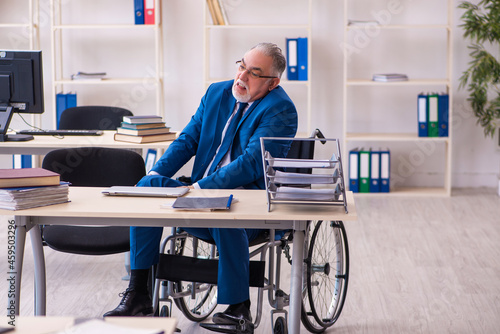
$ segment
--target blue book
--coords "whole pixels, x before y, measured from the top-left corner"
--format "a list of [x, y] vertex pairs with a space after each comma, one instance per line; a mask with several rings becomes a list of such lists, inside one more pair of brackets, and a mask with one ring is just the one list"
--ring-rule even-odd
[[357, 148], [349, 151], [349, 190], [355, 193], [359, 192], [359, 151]]
[[389, 192], [390, 190], [390, 151], [388, 150], [383, 150], [385, 151], [380, 151], [380, 192]]
[[449, 111], [449, 95], [447, 94], [442, 94], [438, 95], [438, 136], [441, 137], [448, 137]]
[[380, 155], [381, 155], [380, 151], [376, 151], [370, 150], [370, 183], [369, 192], [372, 193], [380, 192]]
[[134, 11], [135, 23], [136, 25], [140, 25], [145, 23], [144, 16], [144, 0], [134, 0]]
[[297, 54], [298, 80], [305, 81], [309, 80], [308, 79], [308, 39], [306, 38], [297, 38]]
[[298, 47], [296, 38], [288, 38], [286, 39], [287, 45], [287, 79], [290, 80], [298, 80], [298, 68], [297, 51]]
[[428, 135], [427, 120], [428, 99], [426, 94], [422, 93], [418, 95], [417, 111], [418, 123], [418, 136], [421, 137], [427, 137]]

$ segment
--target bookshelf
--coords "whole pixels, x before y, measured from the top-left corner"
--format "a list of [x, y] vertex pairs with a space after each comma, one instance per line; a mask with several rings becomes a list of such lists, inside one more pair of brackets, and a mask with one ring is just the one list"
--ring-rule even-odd
[[[391, 191], [385, 195], [447, 196], [451, 195], [452, 135], [453, 114], [452, 109], [452, 30], [453, 0], [430, 1], [425, 0], [418, 4], [414, 2], [395, 7], [387, 0], [359, 0], [353, 1], [343, 0], [344, 12], [344, 36], [342, 48], [344, 53], [343, 76], [343, 157], [349, 156], [349, 150], [359, 147], [387, 148], [391, 149]], [[449, 94], [449, 137], [418, 137], [417, 97], [420, 92], [441, 92]], [[409, 81], [377, 82], [371, 80], [373, 73], [405, 73], [409, 76]], [[398, 163], [404, 159], [411, 161], [412, 155], [424, 158], [411, 166], [414, 174], [409, 176], [401, 175]], [[361, 20], [372, 21], [378, 14], [378, 23], [358, 24], [349, 24], [349, 20]], [[431, 147], [440, 153], [427, 154], [421, 147]], [[420, 171], [424, 163], [430, 164], [429, 171]], [[434, 17], [443, 17], [443, 22], [433, 22]], [[414, 17], [423, 18], [423, 22], [415, 22]], [[429, 10], [435, 11], [440, 14], [429, 15]], [[408, 180], [411, 176], [412, 182], [405, 182], [405, 176]], [[393, 178], [399, 181], [393, 186]], [[419, 12], [419, 16], [410, 14]], [[372, 195], [364, 193], [355, 195]], [[347, 175], [350, 168], [346, 168]]]
[[[84, 105], [101, 104], [122, 107], [130, 110], [135, 114], [140, 114], [139, 102], [146, 99], [154, 99], [153, 108], [147, 108], [147, 113], [164, 116], [163, 85], [163, 55], [161, 13], [161, 0], [154, 0], [155, 10], [154, 14], [155, 18], [154, 24], [134, 24], [134, 8], [130, 5], [130, 16], [123, 18], [116, 18], [111, 10], [109, 14], [109, 22], [94, 22], [83, 15], [74, 14], [79, 10], [92, 7], [83, 0], [68, 2], [50, 0], [52, 65], [52, 97], [54, 104], [54, 115], [56, 115], [56, 94], [60, 92], [77, 92], [79, 106], [81, 94], [86, 97]], [[79, 71], [86, 72], [107, 72], [106, 78], [100, 80], [72, 80], [71, 75]], [[101, 91], [110, 89], [114, 91], [109, 96], [109, 101], [92, 103], [92, 91], [97, 89]], [[89, 70], [84, 67], [89, 65], [85, 62], [86, 58], [95, 59], [100, 57], [98, 63], [112, 68], [109, 72], [106, 67], [93, 70]], [[125, 68], [119, 69], [113, 68], [114, 62], [118, 59], [131, 65]], [[93, 47], [79, 48], [77, 52], [70, 51], [75, 48], [75, 40], [81, 41], [84, 46], [86, 42]], [[123, 52], [124, 38], [130, 39], [131, 47]], [[94, 0], [96, 10], [110, 10]], [[152, 54], [148, 59], [140, 58], [146, 54]], [[77, 16], [79, 22], [68, 22]], [[114, 50], [114, 46], [121, 46], [120, 51]], [[53, 127], [55, 128], [57, 120], [54, 116]], [[135, 55], [134, 50], [143, 51]], [[124, 93], [117, 93], [120, 89]]]
[[[39, 19], [39, 0], [25, 0], [20, 4], [14, 5], [14, 0], [8, 1], [1, 6], [5, 16], [10, 18], [7, 21], [3, 15], [0, 15], [0, 43], [4, 49], [21, 50], [35, 50], [40, 48]], [[32, 123], [39, 126], [41, 122], [41, 115], [30, 115]], [[24, 10], [20, 13], [11, 13], [8, 11], [18, 9], [20, 5]], [[12, 1], [12, 5], [8, 3]]]
[[[271, 2], [264, 0], [257, 0], [245, 2], [218, 1], [223, 7], [224, 24], [214, 24], [207, 0], [201, 0], [203, 8], [204, 26], [203, 43], [203, 78], [204, 90], [213, 82], [234, 79], [235, 69], [232, 65], [251, 47], [260, 42], [271, 42], [277, 44], [286, 56], [286, 38], [307, 37], [308, 57], [308, 81], [287, 80], [286, 69], [282, 76], [280, 84], [285, 90], [294, 102], [299, 113], [299, 127], [298, 132], [310, 133], [312, 129], [311, 118], [312, 73], [311, 69], [312, 49], [312, 9], [314, 0], [279, 0]], [[248, 6], [265, 8], [258, 17], [246, 15]], [[295, 22], [299, 17], [300, 22]]]

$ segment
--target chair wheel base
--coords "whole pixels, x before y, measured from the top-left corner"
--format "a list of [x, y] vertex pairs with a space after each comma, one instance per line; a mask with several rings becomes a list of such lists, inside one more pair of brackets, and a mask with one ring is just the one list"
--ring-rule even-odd
[[254, 332], [254, 328], [253, 323], [245, 323], [241, 325], [239, 324], [223, 324], [205, 323], [201, 323], [200, 326], [208, 330], [221, 333], [240, 334], [253, 334]]

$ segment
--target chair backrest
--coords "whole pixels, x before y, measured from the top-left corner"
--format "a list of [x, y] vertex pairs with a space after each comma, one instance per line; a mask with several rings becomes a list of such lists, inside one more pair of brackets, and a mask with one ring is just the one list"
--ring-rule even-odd
[[123, 186], [131, 186], [136, 184], [145, 174], [145, 165], [142, 156], [134, 151], [122, 149], [93, 147], [81, 147], [83, 148], [60, 149], [49, 152], [43, 160], [42, 167], [60, 174], [61, 180], [69, 182], [74, 186], [90, 186], [107, 187], [116, 185]]
[[[96, 186], [107, 187], [115, 185], [130, 186], [135, 185], [145, 174], [145, 164], [141, 155], [133, 151], [122, 149], [90, 147], [61, 149], [49, 152], [43, 160], [42, 167], [60, 174], [61, 180], [70, 182], [74, 186]], [[94, 227], [80, 226], [51, 225], [42, 227], [42, 236], [47, 245], [55, 250], [68, 253], [90, 255], [104, 255], [125, 252], [129, 251], [129, 228], [120, 226], [104, 226]]]
[[59, 129], [70, 130], [116, 130], [116, 128], [120, 126], [123, 116], [133, 116], [132, 112], [124, 108], [108, 106], [79, 106], [75, 107], [69, 108], [62, 112], [59, 123]]
[[[287, 158], [292, 159], [314, 159], [314, 149], [315, 141], [299, 140], [293, 140], [290, 149], [287, 155]], [[305, 168], [295, 168], [289, 167], [284, 169], [287, 172], [296, 173], [311, 174], [313, 169]]]

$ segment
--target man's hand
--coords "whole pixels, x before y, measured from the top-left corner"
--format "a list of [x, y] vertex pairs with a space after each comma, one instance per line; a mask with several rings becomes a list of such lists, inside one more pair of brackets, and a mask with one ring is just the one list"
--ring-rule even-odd
[[184, 188], [195, 189], [194, 186], [190, 185], [191, 186], [179, 186], [180, 188]]

